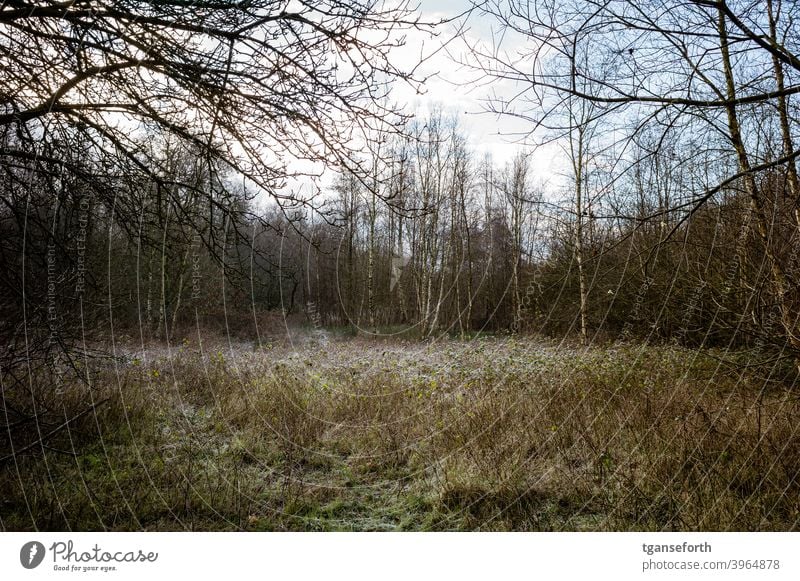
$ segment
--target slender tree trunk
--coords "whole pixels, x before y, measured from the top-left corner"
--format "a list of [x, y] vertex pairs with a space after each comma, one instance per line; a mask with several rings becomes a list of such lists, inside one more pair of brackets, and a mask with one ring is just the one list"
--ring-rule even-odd
[[347, 317], [351, 319], [350, 323], [352, 326], [355, 307], [355, 276], [354, 253], [355, 219], [355, 193], [349, 190], [345, 195], [348, 200], [347, 206], [348, 216], [348, 246], [347, 250], [348, 260], [348, 296], [345, 302], [347, 311]]
[[[375, 264], [375, 233], [376, 211], [376, 190], [371, 193], [371, 201], [369, 213], [369, 234], [367, 279], [368, 317], [370, 328], [376, 333], [375, 308], [375, 291], [374, 286], [375, 282], [374, 278]], [[377, 178], [373, 186], [377, 187]]]
[[170, 334], [174, 333], [177, 324], [178, 314], [181, 306], [185, 275], [185, 270], [191, 245], [187, 245], [187, 248], [185, 252], [181, 263], [177, 294], [175, 298], [175, 306], [173, 311], [171, 324], [170, 327]]
[[[794, 214], [796, 230], [800, 235], [800, 178], [795, 160], [788, 160], [787, 165], [787, 184], [790, 196], [794, 206]], [[784, 156], [788, 156], [795, 151], [790, 129], [788, 109], [788, 96], [780, 94], [777, 100], [781, 131], [783, 152]], [[773, 53], [772, 58], [777, 91], [782, 94], [785, 89], [785, 79], [783, 66], [779, 58]], [[769, 20], [770, 38], [773, 47], [778, 48], [778, 43], [775, 16], [773, 8], [773, 0], [766, 0], [767, 10]]]
[[471, 330], [472, 326], [472, 314], [474, 298], [473, 287], [474, 265], [470, 227], [467, 215], [466, 203], [462, 194], [462, 211], [464, 214], [465, 226], [466, 248], [468, 269], [466, 285], [467, 300], [466, 319], [466, 329]]
[[766, 215], [762, 196], [752, 172], [752, 168], [743, 139], [735, 105], [733, 101], [736, 97], [735, 82], [730, 57], [725, 15], [723, 9], [723, 0], [718, 1], [718, 28], [723, 67], [726, 84], [727, 98], [729, 102], [726, 106], [729, 138], [737, 156], [739, 170], [743, 175], [745, 189], [750, 199], [753, 215], [756, 221], [756, 230], [762, 242], [769, 265], [783, 328], [791, 345], [800, 351], [800, 336], [797, 332], [797, 315], [792, 313], [787, 296], [787, 279], [781, 263], [775, 255], [770, 235], [770, 225]]
[[576, 216], [575, 235], [575, 256], [579, 281], [580, 304], [579, 308], [581, 344], [588, 344], [587, 313], [588, 300], [586, 279], [584, 269], [583, 236], [583, 220], [584, 206], [583, 201], [584, 171], [584, 127], [578, 127], [578, 134], [577, 151], [573, 150], [573, 167], [575, 178], [575, 212]]

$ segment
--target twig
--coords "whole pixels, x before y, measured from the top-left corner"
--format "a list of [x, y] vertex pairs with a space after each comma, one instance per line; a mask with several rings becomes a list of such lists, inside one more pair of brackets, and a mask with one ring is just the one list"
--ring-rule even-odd
[[107, 402], [110, 398], [107, 398], [87, 408], [72, 418], [63, 423], [46, 434], [37, 440], [12, 453], [0, 459], [0, 464], [1, 464], [41, 444], [43, 447], [45, 440], [51, 437], [66, 427], [71, 423], [97, 408]]

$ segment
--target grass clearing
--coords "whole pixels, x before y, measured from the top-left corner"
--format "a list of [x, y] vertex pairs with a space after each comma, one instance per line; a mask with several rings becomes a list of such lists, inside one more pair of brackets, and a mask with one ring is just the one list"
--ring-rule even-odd
[[[47, 390], [49, 378], [39, 375], [34, 383], [69, 418], [89, 401], [105, 403], [41, 445], [0, 466], [0, 527], [7, 530], [795, 530], [800, 518], [800, 404], [791, 375], [767, 375], [758, 368], [737, 369], [720, 363], [716, 353], [661, 346], [619, 345], [581, 349], [530, 339], [492, 337], [463, 342], [449, 339], [433, 343], [339, 338], [328, 341], [198, 349], [187, 340], [176, 350], [132, 354], [120, 363], [93, 368], [91, 386], [65, 385], [57, 397]], [[13, 443], [16, 449], [36, 439], [35, 433], [18, 432]]]

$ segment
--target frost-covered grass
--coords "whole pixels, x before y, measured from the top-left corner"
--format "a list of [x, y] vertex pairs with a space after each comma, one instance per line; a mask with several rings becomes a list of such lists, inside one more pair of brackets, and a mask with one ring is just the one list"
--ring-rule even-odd
[[[106, 402], [39, 447], [0, 467], [0, 525], [5, 529], [219, 530], [714, 530], [797, 529], [800, 516], [800, 404], [791, 380], [768, 367], [733, 367], [720, 361], [722, 354], [661, 346], [617, 345], [584, 349], [535, 339], [501, 338], [421, 343], [321, 336], [299, 342], [198, 345], [188, 341], [168, 349], [126, 350], [116, 365], [93, 370], [92, 389], [67, 384], [56, 402], [70, 418], [89, 402]], [[39, 377], [42, 393], [47, 392], [48, 378]], [[30, 434], [19, 434], [18, 448]]]

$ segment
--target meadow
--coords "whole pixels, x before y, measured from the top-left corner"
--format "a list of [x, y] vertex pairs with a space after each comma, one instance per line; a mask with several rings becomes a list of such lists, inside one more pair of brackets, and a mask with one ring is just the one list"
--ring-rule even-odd
[[753, 354], [617, 343], [589, 347], [511, 336], [420, 342], [389, 338], [341, 337], [320, 333], [297, 340], [279, 339], [260, 343], [200, 343], [189, 335], [175, 346], [116, 347], [116, 358], [88, 362], [83, 383], [66, 374], [57, 384], [42, 370], [34, 372], [31, 397], [57, 405], [68, 424], [29, 448], [43, 436], [19, 429], [14, 435], [15, 456], [0, 465], [0, 530], [278, 530], [282, 531], [487, 530], [558, 531], [655, 530], [796, 530], [800, 516], [800, 410], [794, 366], [745, 364]]

